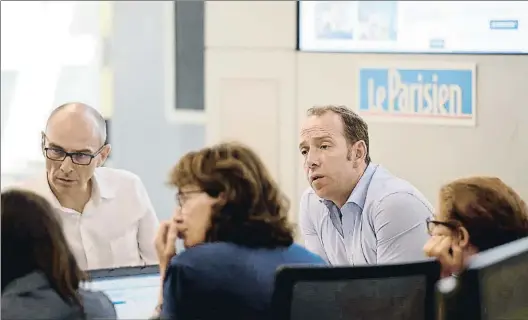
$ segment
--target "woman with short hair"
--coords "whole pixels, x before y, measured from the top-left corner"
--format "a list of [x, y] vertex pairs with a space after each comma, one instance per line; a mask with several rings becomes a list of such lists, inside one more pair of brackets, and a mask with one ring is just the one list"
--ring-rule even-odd
[[[281, 265], [302, 264], [325, 264], [323, 259], [294, 243], [293, 228], [288, 221], [289, 203], [257, 155], [247, 147], [233, 143], [226, 143], [189, 153], [182, 157], [171, 173], [171, 184], [178, 189], [177, 197], [178, 206], [171, 222], [162, 224], [161, 231], [157, 241], [161, 272], [166, 271], [164, 278], [163, 301], [161, 317], [171, 319], [268, 319], [276, 269]], [[176, 236], [183, 240], [186, 250], [175, 257], [174, 241]]]
[[442, 277], [459, 273], [464, 267], [469, 257], [479, 252], [499, 246], [528, 236], [528, 209], [526, 204], [514, 190], [497, 177], [471, 177], [456, 180], [442, 187], [439, 194], [439, 206], [435, 218], [427, 221], [428, 229], [431, 237], [424, 247], [425, 252], [428, 256], [437, 258], [442, 266]]

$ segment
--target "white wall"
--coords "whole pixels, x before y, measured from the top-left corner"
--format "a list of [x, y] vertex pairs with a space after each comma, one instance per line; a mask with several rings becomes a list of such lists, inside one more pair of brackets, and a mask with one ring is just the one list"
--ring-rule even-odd
[[112, 41], [110, 45], [110, 66], [112, 71], [113, 91], [111, 96], [112, 112], [112, 121], [110, 127], [110, 140], [112, 144], [112, 165], [135, 173], [141, 178], [148, 192], [157, 214], [160, 220], [167, 219], [172, 215], [174, 208], [174, 190], [167, 185], [169, 171], [183, 154], [204, 146], [205, 142], [205, 130], [203, 124], [193, 122], [175, 113], [175, 87], [173, 73], [175, 67], [174, 40], [174, 28], [173, 3], [169, 1], [115, 1], [113, 5], [113, 20]]
[[291, 199], [295, 210], [301, 192], [307, 185], [302, 174], [300, 157], [297, 152], [298, 126], [307, 108], [322, 104], [343, 104], [356, 109], [357, 93], [356, 77], [358, 62], [394, 60], [477, 62], [477, 127], [452, 127], [411, 124], [379, 123], [369, 122], [372, 159], [413, 183], [434, 202], [438, 188], [444, 183], [459, 176], [482, 174], [499, 176], [521, 193], [524, 198], [528, 198], [528, 56], [368, 55], [300, 53], [295, 51], [296, 39], [296, 2], [248, 1], [217, 2], [209, 1], [206, 8], [206, 107], [208, 114], [207, 143], [229, 139], [242, 140], [258, 151]]
[[295, 25], [291, 23], [296, 11], [293, 2], [249, 1], [207, 1], [205, 10], [206, 32], [205, 36], [206, 48], [206, 91], [205, 103], [208, 120], [206, 128], [207, 143], [213, 143], [226, 140], [238, 140], [251, 146], [263, 159], [271, 172], [281, 185], [284, 191], [293, 199], [292, 204], [296, 204], [295, 196], [297, 188], [296, 182], [297, 156], [296, 148], [293, 147], [297, 140], [296, 131], [296, 82]]

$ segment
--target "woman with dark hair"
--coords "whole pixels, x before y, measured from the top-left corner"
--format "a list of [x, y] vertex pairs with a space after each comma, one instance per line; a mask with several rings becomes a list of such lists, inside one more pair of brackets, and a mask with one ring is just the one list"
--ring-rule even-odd
[[[178, 190], [177, 196], [178, 206], [171, 222], [162, 224], [156, 243], [160, 260], [160, 266], [164, 283], [161, 318], [172, 319], [268, 319], [276, 269], [283, 264], [325, 264], [323, 259], [294, 243], [293, 229], [288, 220], [289, 203], [269, 174], [259, 157], [247, 147], [237, 144], [221, 144], [195, 152], [190, 152], [182, 158], [172, 171], [171, 182]], [[182, 239], [186, 250], [173, 258], [175, 251], [174, 244], [176, 237]]]
[[459, 273], [464, 267], [469, 257], [479, 252], [499, 246], [528, 236], [528, 208], [518, 194], [510, 187], [498, 178], [492, 177], [470, 177], [456, 180], [442, 187], [439, 194], [439, 207], [435, 218], [427, 221], [428, 229], [431, 237], [424, 247], [424, 251], [428, 256], [437, 258], [442, 266], [442, 277]]
[[74, 257], [68, 246], [60, 224], [51, 205], [43, 198], [31, 192], [19, 190], [10, 190], [1, 193], [1, 281], [2, 294], [1, 309], [2, 319], [93, 319], [97, 318], [116, 319], [115, 310], [111, 302], [103, 293], [89, 292], [79, 288], [82, 281], [86, 280], [86, 276], [78, 267]]

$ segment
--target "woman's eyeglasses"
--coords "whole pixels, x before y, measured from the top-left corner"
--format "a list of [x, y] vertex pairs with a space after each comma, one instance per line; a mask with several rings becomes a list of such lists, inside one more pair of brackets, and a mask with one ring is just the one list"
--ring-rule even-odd
[[453, 222], [441, 221], [436, 220], [429, 218], [426, 219], [427, 230], [430, 236], [431, 235], [432, 235], [434, 228], [440, 225], [445, 227], [453, 231], [455, 231], [456, 230], [458, 226], [454, 223]]
[[202, 190], [190, 190], [192, 191], [178, 192], [176, 195], [176, 202], [179, 207], [182, 207], [188, 199], [189, 197], [189, 195], [194, 194], [201, 193], [204, 191]]

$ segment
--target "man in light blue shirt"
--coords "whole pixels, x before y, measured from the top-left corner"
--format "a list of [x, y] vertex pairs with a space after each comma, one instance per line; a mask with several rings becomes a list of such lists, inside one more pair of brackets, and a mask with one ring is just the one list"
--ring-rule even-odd
[[370, 161], [369, 149], [368, 126], [358, 115], [345, 107], [325, 106], [308, 109], [308, 116], [301, 129], [299, 150], [304, 158], [304, 169], [311, 188], [305, 191], [301, 199], [299, 221], [305, 245], [310, 250], [324, 258], [333, 265], [355, 265], [397, 263], [424, 260], [423, 246], [428, 239], [425, 220], [432, 215], [432, 206], [422, 194], [408, 182], [393, 175], [381, 166]]

